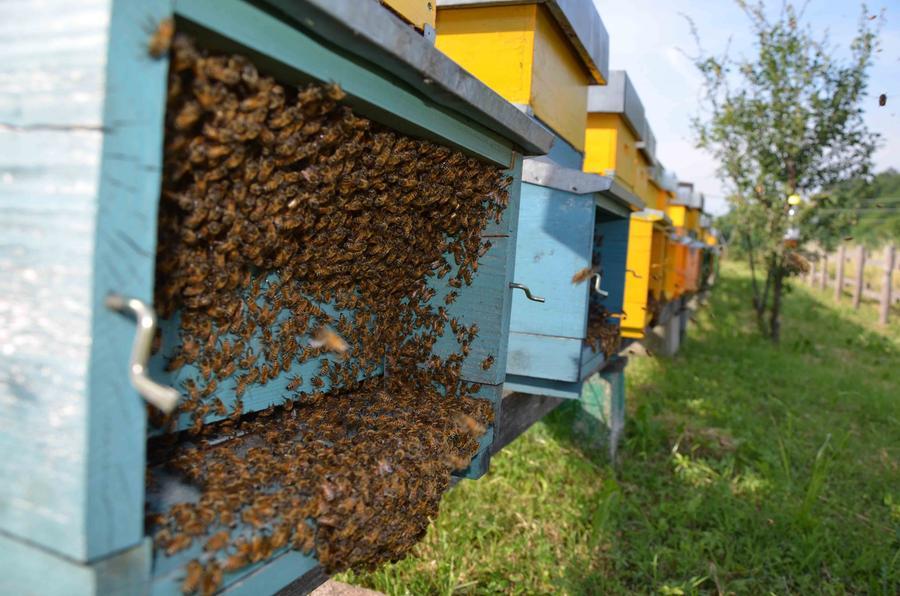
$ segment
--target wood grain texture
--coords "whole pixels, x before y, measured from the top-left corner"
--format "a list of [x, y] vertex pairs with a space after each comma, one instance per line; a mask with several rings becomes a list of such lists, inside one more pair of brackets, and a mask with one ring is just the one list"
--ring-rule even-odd
[[538, 395], [531, 395], [519, 393], [510, 393], [504, 397], [501, 408], [503, 413], [500, 423], [500, 430], [492, 447], [492, 452], [497, 453], [518, 437], [536, 422], [548, 414], [565, 401], [563, 399]]
[[0, 532], [0, 594], [9, 595], [74, 596], [88, 596], [112, 594], [119, 596], [139, 596], [147, 593], [146, 579], [149, 575], [150, 559], [149, 542], [145, 542], [92, 564], [82, 564], [56, 555], [45, 549], [16, 539]]
[[144, 473], [146, 429], [145, 405], [129, 382], [128, 359], [136, 323], [103, 307], [104, 298], [111, 292], [132, 296], [152, 305], [155, 268], [156, 227], [162, 165], [163, 126], [165, 106], [167, 59], [152, 59], [147, 50], [148, 38], [158, 23], [172, 14], [169, 0], [154, 0], [136, 3], [125, 0], [114, 0], [111, 17], [103, 118], [105, 130], [99, 189], [92, 297], [92, 332], [87, 457], [89, 490], [85, 513], [87, 520], [86, 547], [89, 560], [139, 543], [143, 538]]
[[510, 328], [513, 332], [549, 335], [582, 339], [586, 336], [587, 312], [590, 283], [572, 284], [574, 274], [591, 265], [595, 208], [592, 195], [579, 195], [523, 182], [516, 251], [515, 280], [529, 287], [534, 294], [544, 298], [547, 302], [539, 303], [528, 300], [522, 292], [516, 292], [513, 297]]
[[413, 92], [402, 82], [354, 56], [324, 45], [252, 4], [238, 0], [176, 0], [176, 13], [200, 27], [227, 39], [226, 47], [235, 50], [241, 46], [269, 59], [270, 65], [279, 71], [272, 73], [284, 83], [297, 84], [313, 78], [323, 82], [337, 82], [348, 95], [347, 102], [362, 114], [407, 133], [433, 139], [439, 139], [503, 166], [512, 164], [510, 145], [488, 130], [469, 121], [465, 121], [449, 110], [426, 100]]
[[602, 241], [594, 250], [599, 252], [602, 277], [602, 289], [608, 292], [608, 296], [597, 300], [611, 313], [618, 313], [622, 312], [624, 300], [629, 228], [629, 219], [616, 216], [602, 210], [598, 209], [595, 225], [602, 236]]
[[508, 375], [504, 386], [504, 390], [525, 394], [575, 400], [580, 398], [583, 385], [582, 381], [561, 381], [534, 377], [514, 375]]
[[511, 332], [509, 340], [509, 352], [506, 369], [508, 374], [572, 382], [580, 381], [582, 347], [583, 341], [580, 339]]
[[[91, 348], [90, 317], [97, 187], [102, 137], [102, 116], [110, 0], [93, 0], [75, 4], [51, 0], [41, 3], [18, 1], [0, 3], [0, 84], [4, 90], [0, 102], [0, 216], [4, 226], [0, 247], [0, 408], [0, 527], [9, 536], [26, 538], [32, 543], [77, 560], [86, 558], [87, 442], [88, 361]], [[0, 576], [21, 573], [11, 555], [0, 557]]]

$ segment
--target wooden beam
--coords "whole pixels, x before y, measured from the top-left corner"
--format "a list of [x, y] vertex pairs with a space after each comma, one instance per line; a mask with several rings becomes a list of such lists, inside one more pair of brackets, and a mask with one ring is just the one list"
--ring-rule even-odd
[[855, 278], [855, 282], [853, 294], [853, 306], [854, 310], [858, 310], [860, 305], [863, 294], [865, 259], [866, 258], [864, 246], [860, 245], [858, 248], [856, 263]]
[[494, 455], [522, 434], [536, 422], [548, 414], [566, 400], [562, 398], [516, 393], [511, 393], [503, 398], [501, 409], [501, 418], [498, 432], [493, 443], [491, 450]]
[[882, 284], [879, 319], [879, 323], [884, 327], [888, 324], [890, 308], [892, 301], [892, 275], [894, 267], [895, 257], [895, 247], [893, 243], [889, 243], [885, 248], [884, 267], [884, 274]]
[[838, 251], [836, 267], [836, 274], [834, 296], [835, 301], [839, 302], [842, 295], [844, 284], [844, 267], [846, 255], [846, 250], [845, 245], [841, 244]]

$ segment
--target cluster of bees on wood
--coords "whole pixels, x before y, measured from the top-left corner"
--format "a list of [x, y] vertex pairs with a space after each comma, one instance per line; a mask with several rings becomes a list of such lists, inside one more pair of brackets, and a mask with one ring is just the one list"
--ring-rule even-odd
[[[287, 86], [259, 72], [246, 57], [204, 51], [185, 35], [175, 34], [171, 44], [162, 193], [159, 216], [155, 303], [161, 318], [177, 322], [176, 337], [162, 336], [156, 347], [173, 373], [190, 371], [182, 383], [185, 396], [174, 416], [150, 420], [159, 428], [188, 431], [152, 443], [152, 450], [165, 450], [166, 467], [200, 487], [201, 498], [147, 514], [158, 547], [172, 556], [204, 539], [203, 554], [188, 565], [184, 592], [214, 592], [225, 574], [257, 562], [284, 548], [314, 551], [327, 571], [368, 567], [399, 558], [421, 537], [454, 471], [466, 467], [493, 415], [490, 402], [472, 398], [481, 388], [461, 379], [462, 366], [479, 331], [451, 316], [450, 307], [478, 270], [478, 260], [491, 246], [480, 237], [488, 221], [499, 221], [508, 201], [509, 178], [502, 170], [447, 147], [401, 134], [353, 113], [337, 85]], [[283, 403], [255, 412], [243, 411], [246, 391], [288, 377]], [[318, 362], [317, 374], [302, 379], [296, 368], [306, 361]], [[444, 335], [455, 339], [457, 349], [434, 349]], [[480, 365], [487, 370], [494, 364], [490, 355]]]
[[[618, 353], [621, 344], [620, 329], [616, 313], [612, 313], [600, 302], [600, 298], [593, 290], [590, 294], [587, 331], [587, 341], [593, 352], [602, 352], [604, 357], [608, 358]], [[599, 228], [595, 228], [594, 233], [592, 260], [592, 271], [602, 272], [602, 253], [603, 235]]]
[[[592, 290], [589, 298], [587, 335], [586, 340], [594, 352], [601, 351], [607, 359], [618, 352], [621, 344], [619, 326], [605, 306], [599, 303], [598, 298]], [[594, 233], [592, 260], [591, 266], [582, 269], [574, 273], [571, 280], [573, 284], [579, 284], [587, 282], [597, 273], [602, 271], [601, 266], [601, 249], [603, 236], [598, 229]]]

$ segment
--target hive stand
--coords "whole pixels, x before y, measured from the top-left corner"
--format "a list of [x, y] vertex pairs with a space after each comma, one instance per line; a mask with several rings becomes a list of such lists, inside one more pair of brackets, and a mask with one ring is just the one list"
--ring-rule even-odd
[[[522, 154], [545, 154], [552, 140], [547, 132], [435, 50], [430, 43], [377, 3], [348, 0], [263, 0], [253, 3], [236, 0], [92, 0], [76, 4], [53, 0], [44, 4], [6, 3], [0, 9], [4, 23], [16, 23], [12, 51], [17, 57], [0, 65], [25, 91], [0, 105], [3, 177], [0, 214], [14, 232], [0, 247], [0, 260], [13, 263], [0, 288], [22, 309], [12, 338], [15, 349], [0, 361], [0, 448], [10, 455], [0, 465], [0, 593], [123, 594], [179, 594], [184, 565], [197, 552], [187, 551], [169, 558], [154, 550], [144, 531], [146, 406], [131, 384], [128, 369], [135, 323], [105, 308], [104, 301], [112, 291], [152, 304], [168, 60], [148, 56], [147, 40], [158, 22], [172, 16], [204, 46], [245, 53], [263, 70], [288, 84], [316, 81], [340, 83], [355, 111], [402, 132], [447, 144], [504, 167], [518, 180]], [[473, 285], [463, 292], [450, 315], [480, 326], [478, 344], [464, 367], [464, 378], [483, 383], [481, 396], [500, 404], [510, 306], [518, 184], [513, 184], [507, 217], [484, 232], [494, 240]], [[316, 559], [289, 551], [225, 577], [225, 594], [275, 592], [305, 572], [316, 573]], [[482, 474], [488, 458], [491, 435], [482, 438], [483, 452], [468, 474]], [[479, 359], [489, 352], [497, 359], [493, 371], [482, 371]], [[264, 408], [273, 399], [260, 389], [252, 407]]]

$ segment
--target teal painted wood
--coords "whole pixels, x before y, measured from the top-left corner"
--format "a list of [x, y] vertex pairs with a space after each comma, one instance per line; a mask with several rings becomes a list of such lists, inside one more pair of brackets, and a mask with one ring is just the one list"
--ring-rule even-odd
[[508, 375], [504, 385], [504, 390], [509, 391], [534, 395], [540, 395], [575, 400], [580, 399], [583, 383], [580, 381], [575, 382], [559, 381], [533, 377], [514, 375]]
[[602, 368], [608, 363], [604, 355], [601, 351], [594, 351], [593, 347], [587, 342], [583, 342], [582, 346], [581, 361], [580, 378], [583, 380], [594, 374]]
[[287, 84], [300, 84], [311, 77], [320, 81], [338, 83], [348, 95], [347, 102], [361, 113], [404, 132], [450, 144], [503, 166], [508, 166], [513, 162], [510, 144], [484, 128], [470, 121], [466, 122], [452, 112], [420, 97], [397, 79], [352, 55], [334, 48], [330, 48], [255, 6], [240, 0], [176, 0], [175, 9], [180, 16], [227, 39], [230, 48], [237, 44], [278, 63], [271, 64], [274, 75]]
[[591, 265], [593, 238], [594, 203], [592, 195], [579, 195], [523, 182], [516, 251], [515, 276], [517, 282], [526, 285], [537, 295], [547, 299], [543, 304], [528, 300], [522, 292], [516, 292], [513, 298], [510, 328], [512, 332], [550, 335], [581, 339], [586, 337], [587, 311], [590, 283], [572, 284], [572, 278], [575, 273]]
[[479, 399], [485, 399], [493, 403], [494, 415], [494, 422], [479, 440], [479, 451], [473, 458], [469, 466], [464, 470], [455, 472], [454, 476], [470, 479], [476, 479], [481, 477], [489, 470], [491, 446], [497, 433], [497, 427], [501, 418], [501, 405], [504, 388], [502, 385], [482, 385], [480, 389], [474, 396]]
[[143, 542], [137, 546], [91, 564], [84, 564], [57, 556], [45, 549], [0, 533], [0, 594], [11, 595], [39, 594], [43, 596], [98, 596], [112, 594], [119, 596], [138, 596], [146, 594], [150, 563], [150, 553], [149, 542]]
[[624, 359], [617, 359], [606, 369], [586, 380], [584, 384], [577, 415], [573, 424], [573, 429], [588, 448], [607, 451], [611, 462], [615, 462], [619, 443], [624, 432], [625, 422], [625, 367], [628, 362]]
[[594, 250], [599, 252], [602, 277], [601, 288], [609, 293], [607, 297], [601, 298], [594, 294], [594, 299], [611, 313], [621, 313], [623, 304], [625, 284], [629, 227], [630, 218], [622, 218], [598, 209], [595, 226], [602, 237], [602, 242]]
[[[127, 366], [102, 354], [127, 355], [135, 325], [105, 316], [98, 288], [116, 282], [116, 290], [149, 296], [152, 279], [152, 246], [141, 241], [154, 234], [154, 216], [139, 223], [143, 235], [120, 238], [121, 226], [104, 227], [115, 209], [123, 209], [123, 218], [144, 213], [144, 181], [158, 156], [146, 157], [156, 149], [152, 136], [141, 138], [130, 153], [110, 140], [130, 134], [135, 118], [147, 117], [144, 107], [130, 105], [155, 84], [161, 91], [166, 67], [146, 57], [147, 29], [166, 11], [161, 2], [132, 3], [95, 0], [74, 4], [62, 2], [6, 2], [1, 6], [4, 59], [0, 68], [5, 91], [0, 116], [9, 126], [1, 130], [0, 218], [5, 224], [0, 260], [6, 273], [0, 282], [0, 301], [11, 300], [14, 309], [1, 308], [0, 341], [4, 351], [0, 364], [0, 452], [18, 454], [0, 462], [0, 529], [76, 561], [85, 561], [137, 544], [142, 539], [144, 406], [127, 384]], [[98, 397], [98, 374], [117, 390]], [[114, 180], [107, 173], [114, 160], [126, 164]], [[114, 266], [108, 264], [110, 244], [118, 245]], [[145, 275], [141, 264], [149, 264], [150, 277]], [[123, 18], [136, 26], [121, 26]]]
[[580, 381], [582, 346], [583, 340], [534, 334], [526, 334], [511, 332], [509, 342], [509, 352], [507, 364], [507, 374], [526, 376], [555, 380], [574, 382]]
[[547, 156], [561, 166], [581, 171], [583, 166], [583, 154], [562, 138], [554, 134], [554, 140], [550, 150]]
[[103, 117], [104, 133], [97, 216], [92, 297], [92, 343], [89, 388], [87, 463], [88, 500], [86, 504], [87, 532], [87, 556], [90, 560], [139, 543], [144, 537], [144, 510], [146, 415], [145, 404], [130, 383], [128, 360], [136, 323], [104, 307], [104, 301], [109, 292], [132, 296], [152, 305], [155, 268], [156, 227], [162, 165], [163, 128], [168, 60], [152, 58], [146, 51], [149, 33], [162, 19], [172, 16], [170, 0], [152, 0], [136, 4], [127, 0], [116, 0], [112, 6]]

